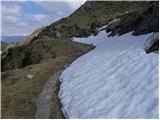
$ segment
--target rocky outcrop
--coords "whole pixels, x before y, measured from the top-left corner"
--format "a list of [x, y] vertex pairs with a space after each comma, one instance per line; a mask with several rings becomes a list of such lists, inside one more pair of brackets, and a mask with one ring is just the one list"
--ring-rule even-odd
[[37, 36], [42, 32], [45, 27], [41, 27], [41, 28], [36, 29], [32, 34], [25, 37], [25, 42], [27, 43], [35, 39], [36, 39]]
[[153, 43], [146, 51], [146, 53], [156, 52], [159, 53], [159, 39], [156, 39]]
[[145, 49], [146, 53], [155, 52], [159, 52], [159, 33], [152, 33], [152, 34], [146, 41], [144, 49]]
[[157, 0], [156, 2], [152, 2], [151, 4], [141, 17], [139, 22], [136, 27], [135, 32], [132, 34], [137, 35], [153, 32], [159, 32], [159, 4]]
[[133, 35], [137, 35], [146, 34], [152, 32], [158, 32], [159, 30], [159, 12], [158, 14], [159, 8], [158, 1], [154, 1], [156, 2], [148, 2], [148, 3], [141, 6], [141, 8], [135, 8], [125, 12], [117, 18], [115, 18], [119, 20], [111, 23], [108, 27], [107, 32], [108, 32], [112, 31], [111, 36], [113, 36], [117, 34], [121, 35], [122, 34], [133, 31]]

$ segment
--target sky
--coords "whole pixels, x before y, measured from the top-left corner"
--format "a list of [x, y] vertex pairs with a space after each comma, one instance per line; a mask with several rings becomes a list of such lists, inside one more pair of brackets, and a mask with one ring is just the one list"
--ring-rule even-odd
[[16, 1], [12, 0], [8, 1], [4, 0], [6, 1], [1, 1], [1, 34], [4, 35], [27, 35], [31, 34], [34, 30], [43, 26], [46, 26], [64, 17], [66, 17], [68, 16], [81, 6], [86, 0], [41, 0], [33, 0], [31, 1], [17, 0]]

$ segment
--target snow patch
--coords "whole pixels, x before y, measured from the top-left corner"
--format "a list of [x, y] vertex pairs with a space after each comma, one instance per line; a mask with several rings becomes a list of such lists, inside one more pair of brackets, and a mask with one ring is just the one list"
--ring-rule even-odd
[[132, 36], [132, 33], [128, 33], [121, 36], [107, 37], [108, 33], [102, 31], [96, 36], [91, 36], [87, 38], [74, 38], [74, 42], [75, 41], [82, 43], [90, 44], [94, 44], [96, 48], [90, 52], [82, 56], [76, 60], [67, 68], [63, 71], [60, 78], [62, 82], [60, 88], [59, 97], [62, 104], [62, 109], [64, 113], [67, 118], [158, 118], [158, 104], [159, 99], [158, 88], [158, 54], [152, 53], [147, 55], [144, 50], [144, 46], [145, 42], [153, 33], [137, 36]]

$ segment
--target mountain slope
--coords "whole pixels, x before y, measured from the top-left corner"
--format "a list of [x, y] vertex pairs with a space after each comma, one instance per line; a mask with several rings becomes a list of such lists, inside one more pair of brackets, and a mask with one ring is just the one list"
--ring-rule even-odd
[[[43, 29], [42, 31], [37, 34], [36, 35], [37, 38], [45, 36], [55, 37], [56, 31], [71, 37], [86, 37], [96, 33], [98, 28], [106, 24], [107, 24], [115, 19], [121, 19], [115, 23], [115, 22], [109, 26], [109, 30], [113, 32], [112, 34], [114, 35], [118, 33], [124, 34], [125, 33], [136, 30], [135, 34], [142, 34], [147, 33], [153, 31], [158, 31], [158, 8], [159, 10], [158, 2], [136, 1], [138, 2], [116, 1], [117, 2], [111, 1], [99, 1], [101, 2], [96, 1], [92, 2], [93, 1], [88, 1], [72, 14], [68, 17], [62, 19], [44, 28]], [[145, 28], [149, 23], [155, 23], [151, 25], [149, 25], [153, 27], [151, 28]], [[156, 21], [154, 22], [150, 22], [154, 20]], [[146, 29], [145, 31], [144, 28]], [[119, 31], [116, 30], [118, 29]]]

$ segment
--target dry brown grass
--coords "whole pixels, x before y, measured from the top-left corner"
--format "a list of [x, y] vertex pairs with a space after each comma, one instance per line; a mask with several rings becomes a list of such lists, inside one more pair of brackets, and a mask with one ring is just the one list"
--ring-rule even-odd
[[[72, 47], [66, 47], [66, 48], [68, 54], [64, 54], [64, 53], [52, 59], [49, 59], [42, 62], [38, 64], [30, 65], [24, 68], [19, 69], [15, 69], [11, 71], [2, 72], [2, 111], [1, 109], [2, 114], [2, 118], [10, 118], [14, 119], [23, 118], [29, 119], [27, 118], [34, 118], [34, 117], [36, 110], [36, 104], [35, 104], [38, 94], [42, 91], [45, 84], [49, 78], [59, 71], [64, 69], [64, 65], [65, 66], [69, 64], [75, 59], [81, 55], [87, 52], [93, 48], [93, 47], [90, 46], [77, 43], [74, 43]], [[59, 87], [58, 80], [55, 86], [55, 91], [53, 94], [54, 98], [53, 104], [54, 109], [52, 114], [51, 115], [52, 118], [64, 118], [63, 114], [61, 113], [59, 101], [57, 96]], [[25, 77], [27, 74], [31, 74], [35, 77], [32, 79], [28, 79]], [[69, 51], [67, 48], [71, 48]], [[79, 49], [77, 52], [77, 48]]]

